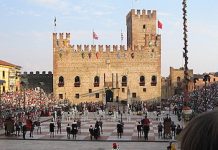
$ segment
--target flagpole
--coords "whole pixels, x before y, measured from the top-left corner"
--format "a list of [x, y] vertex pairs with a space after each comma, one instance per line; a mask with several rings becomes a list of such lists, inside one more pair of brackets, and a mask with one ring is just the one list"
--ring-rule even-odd
[[56, 16], [54, 19], [54, 33], [56, 33]]

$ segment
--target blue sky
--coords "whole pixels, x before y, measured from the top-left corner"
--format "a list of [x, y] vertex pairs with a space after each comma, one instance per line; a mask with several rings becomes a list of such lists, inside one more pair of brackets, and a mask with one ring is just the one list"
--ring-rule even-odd
[[[71, 44], [92, 44], [92, 29], [94, 28], [99, 37], [95, 44], [120, 44], [120, 33], [122, 28], [124, 35], [124, 41], [126, 41], [126, 15], [131, 8], [138, 9], [153, 9], [157, 10], [158, 18], [163, 24], [163, 30], [160, 32], [162, 36], [162, 76], [169, 76], [169, 66], [177, 68], [181, 67], [184, 62], [182, 56], [183, 51], [182, 18], [182, 0], [107, 0], [0, 0], [0, 59], [5, 60], [23, 67], [23, 71], [52, 71], [52, 32], [54, 32], [54, 15], [57, 19], [57, 23], [56, 32], [71, 32]], [[218, 11], [218, 0], [188, 0], [188, 18], [189, 62], [188, 67], [194, 69], [194, 73], [213, 72], [218, 72], [217, 58], [218, 56], [218, 21], [217, 17]]]

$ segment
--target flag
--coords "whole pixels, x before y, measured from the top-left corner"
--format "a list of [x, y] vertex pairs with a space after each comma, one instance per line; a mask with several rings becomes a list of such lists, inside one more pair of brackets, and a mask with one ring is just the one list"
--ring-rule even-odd
[[56, 28], [56, 16], [54, 19], [54, 25]]
[[163, 28], [163, 24], [158, 20], [158, 28], [161, 29]]
[[93, 39], [98, 40], [98, 38], [97, 34], [93, 31]]

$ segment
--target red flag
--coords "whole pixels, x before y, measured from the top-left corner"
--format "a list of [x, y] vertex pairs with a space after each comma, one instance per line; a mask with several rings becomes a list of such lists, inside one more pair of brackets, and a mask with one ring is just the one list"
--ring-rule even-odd
[[93, 39], [98, 40], [98, 37], [96, 33], [94, 31], [93, 33]]
[[163, 24], [158, 20], [158, 28], [162, 29], [163, 28]]

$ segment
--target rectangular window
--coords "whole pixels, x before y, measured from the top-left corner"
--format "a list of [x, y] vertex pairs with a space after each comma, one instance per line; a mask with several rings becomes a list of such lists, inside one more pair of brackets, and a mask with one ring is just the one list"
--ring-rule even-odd
[[5, 71], [2, 72], [2, 77], [5, 78]]
[[146, 88], [143, 88], [143, 92], [146, 92]]
[[135, 98], [136, 98], [136, 93], [132, 93], [132, 97]]
[[59, 94], [59, 99], [63, 99], [63, 94]]
[[92, 89], [89, 89], [89, 93], [92, 93]]
[[95, 97], [98, 98], [99, 98], [99, 93], [95, 93]]
[[75, 98], [79, 99], [79, 94], [77, 94], [79, 93], [75, 94]]
[[125, 93], [125, 88], [122, 88], [122, 92]]

